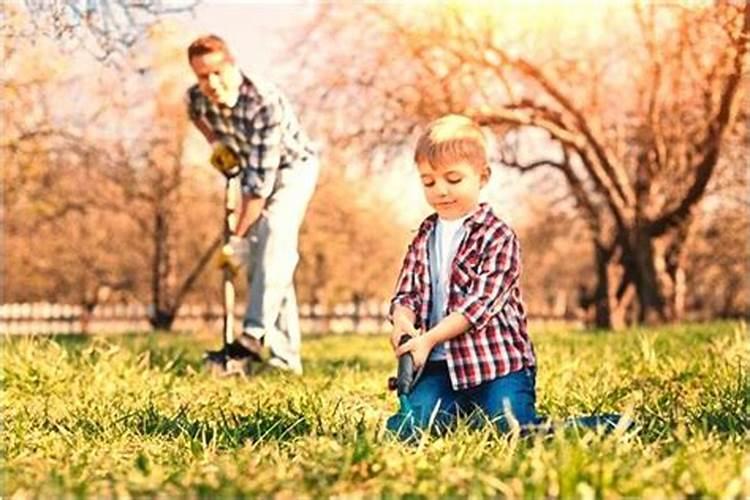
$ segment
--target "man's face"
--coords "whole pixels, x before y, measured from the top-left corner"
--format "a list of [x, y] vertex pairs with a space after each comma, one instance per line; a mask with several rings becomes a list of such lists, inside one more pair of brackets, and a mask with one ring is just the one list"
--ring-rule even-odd
[[236, 103], [242, 78], [241, 74], [237, 67], [227, 59], [223, 52], [213, 52], [199, 56], [194, 57], [189, 61], [198, 81], [199, 88], [212, 102], [226, 106], [231, 107]]
[[435, 169], [428, 161], [417, 164], [418, 169], [427, 201], [435, 210], [441, 218], [449, 220], [457, 219], [469, 214], [477, 207], [481, 188], [485, 185], [488, 179], [488, 175], [479, 173], [475, 167], [464, 161], [460, 161]]

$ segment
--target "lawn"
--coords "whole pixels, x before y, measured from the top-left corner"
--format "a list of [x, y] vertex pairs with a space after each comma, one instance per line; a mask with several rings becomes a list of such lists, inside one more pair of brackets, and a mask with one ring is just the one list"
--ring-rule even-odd
[[750, 496], [750, 342], [746, 324], [725, 322], [633, 330], [618, 334], [535, 327], [532, 332], [540, 364], [537, 382], [539, 412], [555, 419], [601, 412], [627, 413], [640, 425], [637, 433], [602, 436], [592, 432], [559, 432], [552, 436], [528, 438], [460, 428], [444, 437], [425, 437], [413, 446], [396, 442], [383, 432], [385, 418], [397, 408], [395, 395], [385, 388], [395, 364], [385, 337], [354, 335], [316, 337], [304, 339], [305, 376], [299, 377], [271, 371], [249, 378], [215, 379], [200, 371], [200, 351], [217, 343], [216, 332], [144, 334], [112, 337], [15, 338], [2, 340], [2, 497], [115, 496], [207, 497], [240, 495], [285, 498], [343, 496], [407, 496], [609, 497]]

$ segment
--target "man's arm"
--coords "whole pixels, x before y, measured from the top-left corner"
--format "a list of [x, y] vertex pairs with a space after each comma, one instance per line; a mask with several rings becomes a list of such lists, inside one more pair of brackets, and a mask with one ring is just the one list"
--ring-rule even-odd
[[246, 157], [246, 167], [243, 173], [242, 182], [243, 198], [248, 196], [265, 199], [272, 195], [276, 182], [281, 160], [282, 142], [282, 110], [278, 104], [268, 103], [262, 108], [252, 120], [248, 122], [248, 129], [252, 129], [255, 136], [251, 148]]
[[213, 132], [207, 123], [202, 119], [191, 116], [190, 118], [195, 127], [199, 130], [209, 143], [212, 144], [217, 140]]
[[238, 221], [235, 231], [235, 236], [244, 237], [247, 233], [250, 227], [259, 219], [266, 202], [266, 198], [258, 197], [253, 195], [243, 194], [239, 208]]
[[196, 86], [189, 88], [184, 97], [184, 102], [189, 119], [211, 145], [213, 143], [217, 140], [215, 135], [209, 124], [203, 119], [201, 110], [199, 110], [200, 106], [197, 102], [196, 96], [198, 92]]

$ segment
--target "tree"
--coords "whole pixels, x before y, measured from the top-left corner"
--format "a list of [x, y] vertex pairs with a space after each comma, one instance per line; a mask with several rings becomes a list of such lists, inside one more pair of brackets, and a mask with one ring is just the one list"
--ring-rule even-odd
[[[81, 109], [73, 109], [67, 96], [87, 79], [59, 54], [51, 41], [32, 42], [5, 38], [2, 48], [4, 64], [0, 76], [3, 136], [0, 145], [3, 161], [2, 179], [3, 191], [3, 249], [5, 270], [2, 290], [3, 298], [19, 301], [48, 300], [52, 297], [81, 304], [85, 312], [90, 313], [109, 290], [128, 290], [134, 282], [134, 261], [116, 257], [115, 249], [122, 247], [132, 228], [122, 225], [122, 217], [111, 213], [109, 224], [105, 224], [101, 193], [95, 190], [105, 180], [96, 166], [104, 161], [105, 153], [83, 139], [89, 131], [99, 125], [96, 118], [102, 109], [97, 106]], [[9, 12], [5, 28], [23, 23], [22, 13]], [[106, 229], [115, 226], [120, 230], [108, 235]], [[118, 259], [123, 265], [112, 265]]]
[[350, 301], [356, 304], [369, 300], [386, 300], [392, 292], [408, 237], [407, 231], [396, 221], [396, 217], [377, 194], [363, 182], [339, 174], [330, 169], [328, 175], [324, 173], [313, 198], [300, 234], [300, 264], [296, 279], [301, 301], [306, 303], [331, 305]]
[[220, 240], [221, 215], [220, 182], [209, 168], [192, 168], [194, 161], [187, 151], [189, 131], [183, 100], [187, 69], [182, 48], [168, 28], [153, 29], [149, 38], [131, 54], [153, 69], [143, 73], [127, 73], [118, 68], [84, 64], [59, 51], [53, 42], [16, 40], [2, 70], [3, 138], [0, 147], [4, 157], [4, 251], [7, 270], [2, 290], [7, 300], [29, 301], [36, 300], [74, 301], [90, 312], [113, 291], [123, 300], [152, 304], [151, 324], [156, 328], [169, 328], [179, 308], [192, 293], [210, 301], [218, 295], [218, 287], [202, 275]]
[[[222, 242], [221, 204], [217, 195], [219, 183], [213, 170], [192, 168], [185, 152], [191, 127], [185, 111], [183, 82], [190, 81], [189, 69], [184, 60], [184, 46], [173, 25], [161, 24], [152, 28], [143, 51], [147, 53], [147, 66], [153, 69], [145, 76], [147, 84], [135, 98], [128, 113], [134, 123], [138, 115], [144, 117], [146, 126], [117, 131], [110, 149], [119, 151], [118, 159], [109, 166], [106, 174], [113, 187], [119, 190], [120, 207], [146, 235], [143, 269], [148, 269], [151, 312], [149, 320], [154, 329], [170, 329], [179, 310]], [[130, 143], [123, 138], [134, 133], [134, 140]]]
[[[371, 5], [348, 9], [323, 8], [310, 31], [311, 49], [300, 57], [321, 70], [322, 77], [309, 90], [312, 99], [329, 114], [328, 133], [334, 143], [370, 154], [411, 142], [417, 126], [446, 113], [468, 114], [495, 132], [498, 138], [497, 161], [524, 172], [541, 169], [553, 172], [563, 181], [581, 220], [587, 222], [597, 280], [591, 299], [596, 305], [596, 324], [621, 328], [630, 309], [635, 307], [638, 320], [650, 322], [680, 319], [684, 302], [685, 243], [697, 208], [727, 148], [740, 147], [746, 153], [747, 111], [739, 106], [747, 79], [750, 2], [721, 2], [714, 5], [686, 6], [633, 3], [632, 8], [602, 11], [586, 31], [562, 18], [548, 29], [535, 32], [508, 9], [462, 4], [423, 6], [421, 10]], [[544, 19], [571, 14], [561, 8]], [[335, 50], [326, 50], [326, 40], [336, 40]], [[595, 23], [606, 28], [593, 33]]]
[[[72, 52], [82, 48], [88, 51], [101, 61], [116, 63], [119, 58], [126, 56], [129, 50], [139, 41], [146, 37], [149, 30], [165, 15], [191, 12], [200, 0], [180, 0], [168, 2], [157, 0], [24, 0], [26, 22], [22, 25], [11, 26], [3, 25], [4, 36], [16, 39], [37, 39], [43, 35], [54, 40], [58, 46]], [[11, 10], [20, 10], [19, 6], [3, 3], [2, 10], [3, 18]]]

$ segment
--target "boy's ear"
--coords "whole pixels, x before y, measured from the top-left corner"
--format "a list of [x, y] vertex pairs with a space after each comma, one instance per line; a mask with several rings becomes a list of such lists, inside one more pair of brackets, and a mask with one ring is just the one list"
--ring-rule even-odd
[[491, 170], [489, 166], [490, 165], [485, 165], [482, 171], [480, 179], [481, 183], [482, 188], [483, 187], [488, 183], [491, 176]]

